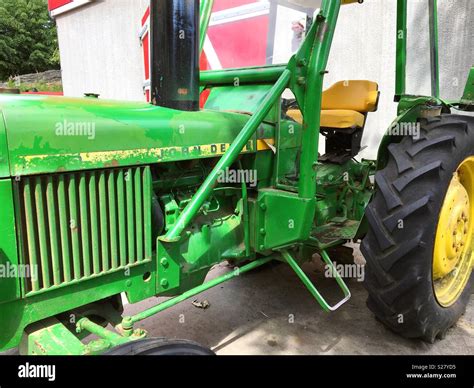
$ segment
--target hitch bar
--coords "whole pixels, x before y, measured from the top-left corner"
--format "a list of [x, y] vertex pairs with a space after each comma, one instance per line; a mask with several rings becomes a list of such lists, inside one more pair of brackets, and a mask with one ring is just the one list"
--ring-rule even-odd
[[336, 281], [344, 294], [344, 298], [336, 304], [332, 306], [327, 302], [314, 285], [295, 260], [287, 250], [282, 250], [281, 252], [283, 257], [298, 276], [308, 290], [321, 306], [323, 310], [327, 312], [336, 310], [344, 304], [352, 297], [349, 289], [338, 273], [334, 265], [325, 250], [321, 250], [321, 255], [326, 264], [329, 266]]

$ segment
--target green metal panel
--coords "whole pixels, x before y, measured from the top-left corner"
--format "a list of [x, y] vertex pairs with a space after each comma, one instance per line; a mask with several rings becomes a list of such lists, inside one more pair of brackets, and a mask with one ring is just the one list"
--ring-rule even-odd
[[0, 279], [0, 311], [2, 303], [18, 298], [20, 295], [20, 287], [19, 278], [16, 271], [21, 268], [18, 267], [19, 262], [17, 252], [16, 232], [15, 221], [14, 201], [11, 181], [8, 179], [6, 180], [0, 180], [0, 196], [2, 203], [0, 207], [0, 265], [3, 273]]
[[[222, 154], [229, 146], [249, 119], [248, 115], [229, 112], [217, 112], [206, 110], [195, 112], [181, 112], [144, 103], [129, 103], [92, 99], [38, 96], [12, 96], [0, 95], [0, 107], [4, 113], [7, 131], [12, 175], [50, 173], [109, 167], [117, 167], [214, 156]], [[255, 150], [254, 136], [243, 152], [251, 152]]]
[[[243, 214], [232, 214], [221, 209], [210, 218], [201, 217], [191, 227], [180, 241], [175, 243], [168, 243], [158, 242], [158, 272], [157, 293], [168, 295], [176, 295], [202, 283], [210, 268], [215, 264], [227, 259], [245, 258], [245, 247], [243, 243], [244, 227], [242, 220]], [[231, 207], [227, 207], [230, 211]]]
[[46, 320], [35, 324], [28, 328], [23, 337], [20, 347], [20, 354], [25, 355], [37, 356], [52, 355], [80, 355], [84, 353], [85, 347], [77, 337], [55, 318], [50, 318]]
[[71, 282], [65, 287], [52, 288], [47, 292], [34, 294], [27, 298], [0, 304], [0, 351], [6, 350], [19, 345], [25, 327], [30, 324], [41, 320], [105, 298], [125, 292], [130, 302], [135, 303], [155, 295], [156, 291], [155, 279], [154, 275], [148, 282], [143, 279], [144, 272], [154, 274], [155, 270], [154, 262], [145, 262], [129, 267], [128, 271], [120, 270], [101, 276], [91, 277], [85, 281]]
[[[151, 260], [151, 235], [144, 229], [151, 226], [151, 200], [145, 201], [143, 194], [151, 191], [150, 167], [134, 167], [126, 170], [120, 169], [49, 176], [25, 177], [15, 184], [15, 190], [19, 192], [21, 214], [18, 221], [23, 243], [24, 263], [38, 267], [41, 276], [38, 281], [26, 280], [27, 295], [66, 285], [72, 281], [80, 281], [112, 271], [116, 271], [128, 265]], [[123, 208], [125, 212], [136, 212], [140, 216], [128, 218], [123, 227], [117, 228], [115, 222], [111, 225], [116, 213], [121, 213]], [[136, 185], [129, 184], [127, 200], [123, 194], [124, 187], [114, 176], [125, 177], [128, 173], [136, 177]], [[118, 253], [121, 245], [128, 241], [129, 254], [119, 262]], [[87, 205], [93, 210], [89, 213]]]
[[[209, 96], [206, 102], [205, 108], [207, 109], [219, 111], [235, 111], [254, 114], [262, 101], [271, 88], [271, 85], [243, 85], [238, 87], [233, 86], [213, 87]], [[275, 117], [272, 118], [271, 122], [275, 122]]]
[[312, 222], [308, 222], [308, 215], [314, 214], [315, 210], [315, 199], [308, 199], [300, 198], [297, 194], [273, 189], [264, 189], [259, 191], [259, 196], [256, 210], [257, 212], [254, 232], [256, 235], [256, 250], [261, 251], [277, 248], [308, 239], [310, 234]]

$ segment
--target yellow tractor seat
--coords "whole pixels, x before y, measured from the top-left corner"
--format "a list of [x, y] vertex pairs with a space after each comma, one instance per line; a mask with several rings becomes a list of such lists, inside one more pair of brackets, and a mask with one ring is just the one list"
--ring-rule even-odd
[[365, 120], [365, 116], [363, 114], [356, 111], [350, 110], [336, 109], [338, 110], [321, 110], [321, 127], [332, 128], [352, 128], [356, 127], [360, 128], [364, 127]]
[[322, 99], [321, 127], [332, 128], [355, 128], [353, 127], [363, 128], [365, 123], [365, 117], [367, 113], [377, 110], [379, 97], [378, 84], [374, 82], [365, 80], [350, 80], [346, 81], [339, 81], [323, 92]]
[[[341, 164], [358, 154], [361, 148], [361, 140], [366, 119], [368, 112], [372, 112], [377, 110], [380, 92], [379, 94], [377, 83], [365, 80], [350, 80], [338, 82], [323, 92], [322, 97], [320, 120], [320, 133], [326, 137], [326, 154], [320, 157], [320, 161], [325, 162], [329, 162]], [[286, 111], [286, 115], [298, 122], [302, 124], [303, 119], [301, 111], [297, 109], [291, 108]]]
[[336, 83], [324, 91], [322, 97], [322, 110], [329, 110], [340, 109], [351, 110], [363, 113], [376, 111], [379, 98], [378, 84], [374, 82], [365, 80], [349, 80], [347, 81], [341, 81]]
[[[377, 110], [379, 98], [378, 84], [374, 82], [365, 80], [350, 80], [348, 81], [341, 81], [336, 83], [324, 91], [322, 95], [321, 128], [328, 128], [341, 129], [352, 128], [363, 128], [365, 123], [366, 114]], [[297, 109], [291, 109], [287, 111], [287, 115], [301, 124], [303, 120], [301, 112]]]

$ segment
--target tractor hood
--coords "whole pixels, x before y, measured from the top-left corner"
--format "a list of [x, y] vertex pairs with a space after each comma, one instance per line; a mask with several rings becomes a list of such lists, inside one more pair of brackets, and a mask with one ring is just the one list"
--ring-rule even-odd
[[[0, 95], [0, 110], [4, 118], [0, 122], [0, 176], [14, 176], [144, 164], [215, 156], [223, 154], [249, 119], [249, 115], [234, 113], [205, 110], [193, 112], [184, 112], [143, 103], [110, 101], [91, 98], [73, 98], [42, 96], [24, 96]], [[256, 150], [256, 135], [242, 151], [251, 152]], [[274, 131], [273, 125], [264, 125], [259, 132], [262, 137]]]

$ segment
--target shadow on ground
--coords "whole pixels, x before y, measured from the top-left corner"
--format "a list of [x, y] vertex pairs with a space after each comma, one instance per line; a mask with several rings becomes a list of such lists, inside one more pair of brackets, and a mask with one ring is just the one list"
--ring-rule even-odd
[[[324, 355], [337, 354], [350, 355], [381, 354], [474, 354], [474, 302], [470, 302], [466, 313], [454, 328], [450, 330], [446, 339], [431, 345], [420, 341], [404, 339], [394, 334], [377, 321], [365, 305], [367, 294], [362, 284], [355, 279], [347, 280], [353, 296], [351, 300], [334, 313], [325, 313], [311, 296], [288, 266], [282, 263], [268, 265], [254, 272], [248, 273], [197, 296], [198, 301], [208, 300], [211, 306], [205, 310], [194, 307], [191, 299], [142, 322], [140, 326], [148, 331], [150, 336], [190, 339], [212, 348], [219, 354], [249, 355], [308, 354]], [[326, 279], [318, 262], [304, 265], [304, 270], [315, 283], [322, 294], [334, 304], [342, 296], [334, 280]], [[126, 305], [125, 314], [132, 314], [159, 302], [160, 298], [154, 298], [135, 305]], [[209, 277], [215, 277], [231, 269], [224, 263], [211, 270]]]

